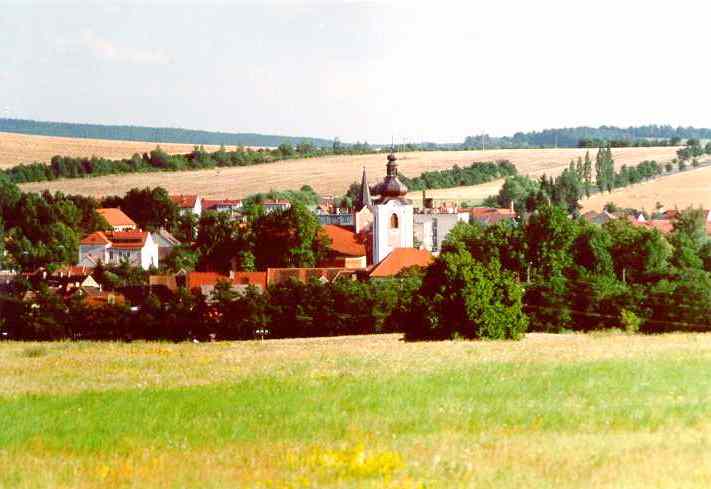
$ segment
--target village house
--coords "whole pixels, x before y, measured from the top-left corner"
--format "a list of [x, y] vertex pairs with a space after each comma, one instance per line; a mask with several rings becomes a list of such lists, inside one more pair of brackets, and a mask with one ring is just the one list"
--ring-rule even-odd
[[204, 199], [202, 202], [202, 212], [211, 211], [228, 213], [233, 219], [239, 216], [244, 208], [242, 199], [224, 199], [212, 200]]
[[277, 199], [275, 200], [266, 200], [260, 203], [266, 214], [268, 214], [275, 211], [279, 212], [288, 210], [291, 206], [290, 200], [282, 199]]
[[157, 231], [152, 233], [152, 237], [158, 248], [158, 255], [159, 261], [162, 261], [172, 253], [174, 247], [178, 246], [182, 243], [164, 228], [161, 228]]
[[78, 266], [94, 267], [99, 263], [117, 265], [125, 261], [132, 265], [146, 270], [152, 267], [159, 267], [159, 255], [158, 246], [150, 233], [142, 231], [114, 232], [109, 231], [96, 231], [80, 241]]
[[367, 267], [367, 253], [366, 246], [358, 235], [353, 231], [344, 227], [329, 224], [323, 227], [324, 232], [331, 242], [329, 246], [329, 256], [318, 265], [325, 267], [333, 267], [351, 269], [363, 269]]
[[103, 217], [112, 229], [112, 231], [118, 232], [138, 230], [137, 224], [119, 208], [100, 208], [95, 211]]
[[496, 224], [497, 223], [504, 220], [515, 220], [516, 214], [512, 204], [512, 208], [476, 207], [469, 209], [470, 218], [470, 222], [477, 222], [484, 225]]
[[189, 213], [191, 213], [198, 217], [202, 214], [202, 198], [197, 195], [185, 195], [180, 194], [176, 195], [170, 195], [171, 200], [179, 209], [180, 216]]
[[426, 208], [415, 212], [413, 217], [414, 223], [413, 228], [415, 240], [426, 250], [435, 253], [440, 251], [441, 245], [447, 237], [450, 231], [460, 222], [468, 223], [470, 219], [469, 211], [452, 207], [446, 206], [438, 208]]

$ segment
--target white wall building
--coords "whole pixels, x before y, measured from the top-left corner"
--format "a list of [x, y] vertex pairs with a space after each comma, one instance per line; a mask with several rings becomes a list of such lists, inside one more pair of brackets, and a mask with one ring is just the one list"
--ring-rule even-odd
[[159, 253], [158, 246], [152, 237], [150, 233], [141, 231], [121, 232], [104, 232], [98, 231], [87, 236], [80, 242], [78, 266], [94, 267], [100, 262], [105, 264], [118, 265], [125, 261], [132, 265], [147, 270], [152, 266], [157, 268], [159, 264]]
[[408, 191], [406, 186], [400, 182], [397, 176], [397, 166], [395, 154], [388, 155], [387, 174], [384, 180], [373, 188], [373, 193], [379, 195], [379, 199], [372, 205], [373, 219], [373, 263], [378, 264], [396, 248], [413, 248], [413, 215], [414, 209], [411, 201], [404, 198]]

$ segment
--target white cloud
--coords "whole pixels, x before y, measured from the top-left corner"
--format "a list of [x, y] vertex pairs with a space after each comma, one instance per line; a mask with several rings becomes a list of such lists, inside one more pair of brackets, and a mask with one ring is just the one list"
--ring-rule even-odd
[[100, 37], [90, 30], [84, 30], [81, 35], [79, 42], [81, 46], [89, 50], [95, 57], [105, 60], [136, 64], [153, 65], [165, 65], [171, 62], [170, 58], [164, 51], [157, 49], [136, 48], [119, 45], [104, 38]]

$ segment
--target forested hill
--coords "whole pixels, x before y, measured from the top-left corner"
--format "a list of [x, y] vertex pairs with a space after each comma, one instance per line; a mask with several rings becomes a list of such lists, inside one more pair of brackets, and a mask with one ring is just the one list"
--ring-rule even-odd
[[[517, 132], [513, 136], [497, 137], [483, 136], [485, 147], [519, 148], [534, 147], [577, 147], [582, 140], [607, 141], [636, 141], [654, 139], [660, 139], [671, 140], [677, 138], [681, 140], [692, 139], [711, 139], [711, 129], [705, 128], [681, 127], [673, 127], [669, 125], [647, 125], [643, 126], [623, 128], [612, 126], [563, 128], [529, 132]], [[468, 136], [462, 146], [469, 147], [480, 147], [482, 143], [482, 135]]]
[[79, 138], [176, 143], [215, 145], [246, 146], [263, 146], [276, 147], [283, 143], [297, 145], [305, 141], [317, 146], [331, 146], [333, 141], [316, 138], [293, 137], [247, 133], [231, 133], [173, 128], [88, 124], [60, 122], [51, 122], [17, 119], [0, 118], [0, 132]]

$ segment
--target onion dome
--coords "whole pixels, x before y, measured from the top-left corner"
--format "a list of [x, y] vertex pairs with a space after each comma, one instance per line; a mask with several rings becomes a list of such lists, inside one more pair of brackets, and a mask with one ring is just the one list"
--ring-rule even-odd
[[384, 203], [392, 199], [405, 200], [404, 197], [408, 192], [408, 188], [397, 178], [398, 170], [397, 159], [394, 153], [390, 153], [387, 158], [388, 159], [387, 168], [387, 173], [384, 181], [380, 183], [373, 188], [373, 193], [379, 195], [380, 197], [379, 203]]

